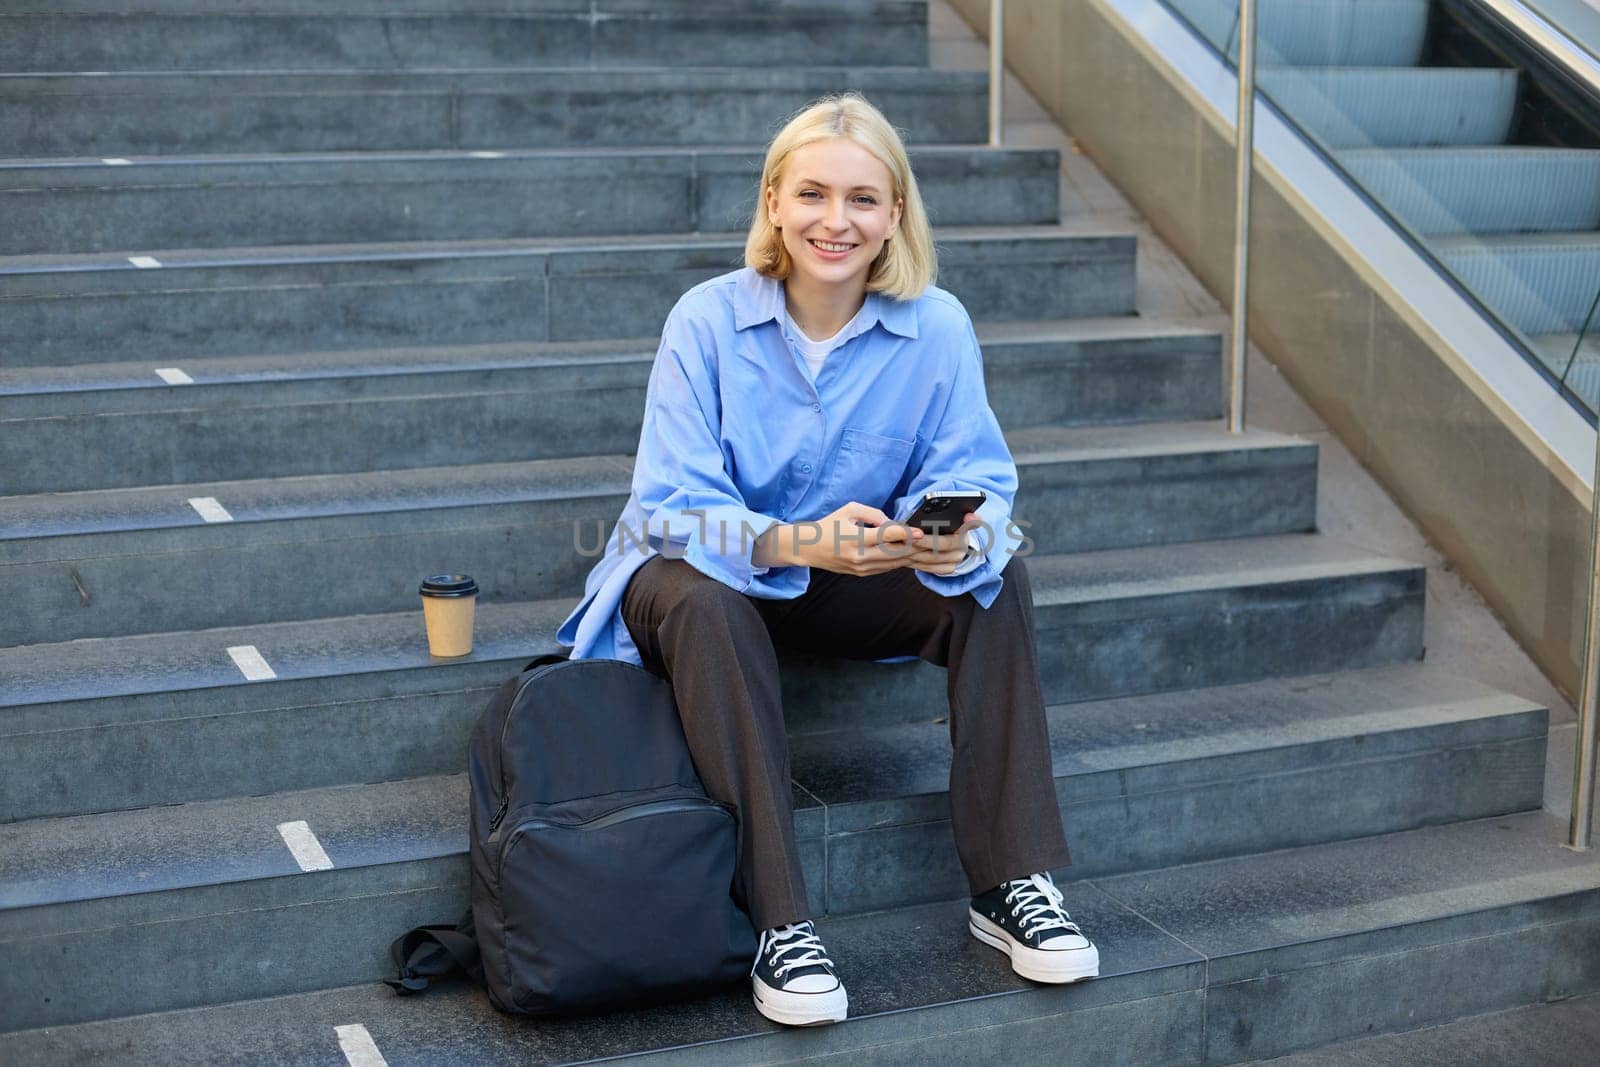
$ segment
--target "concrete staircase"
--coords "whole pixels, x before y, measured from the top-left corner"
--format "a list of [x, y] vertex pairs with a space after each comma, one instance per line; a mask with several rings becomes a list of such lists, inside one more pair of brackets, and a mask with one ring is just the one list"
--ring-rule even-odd
[[[1015, 1054], [1124, 1063], [1234, 1062], [1600, 988], [1600, 861], [1558, 848], [1563, 825], [1541, 811], [1546, 710], [1423, 664], [1424, 570], [1316, 534], [1316, 447], [1276, 433], [1222, 431], [1216, 334], [1136, 315], [1134, 238], [1089, 218], [1060, 219], [1053, 152], [984, 149], [982, 78], [929, 68], [924, 3], [261, 0], [246, 13], [206, 0], [74, 0], [64, 15], [1, 15], [1, 127], [20, 158], [1, 163], [0, 318], [0, 794], [0, 1062], [521, 1063], [642, 1055], [660, 1062], [957, 1062]], [[655, 331], [684, 287], [738, 264], [761, 144], [784, 114], [825, 90], [860, 87], [907, 130], [939, 229], [943, 282], [979, 319], [989, 393], [1019, 465], [1057, 787], [1077, 865], [1060, 873], [1069, 907], [1102, 948], [1102, 978], [1070, 988], [1033, 987], [964, 931], [963, 886], [949, 833], [943, 672], [927, 665], [786, 661], [798, 835], [823, 932], [852, 994], [852, 1021], [823, 1031], [781, 1031], [757, 1015], [744, 988], [651, 1010], [538, 1024], [499, 1016], [465, 986], [400, 1001], [379, 983], [398, 932], [458, 916], [466, 900], [465, 739], [493, 687], [552, 642], [591, 561], [578, 548], [625, 500]], [[484, 590], [471, 658], [429, 658], [415, 586], [441, 568], [474, 573]], [[304, 820], [332, 863], [303, 870], [277, 828]]]
[[[1600, 338], [1580, 339], [1600, 291], [1600, 115], [1589, 114], [1588, 128], [1568, 114], [1554, 123], [1544, 114], [1550, 107], [1526, 71], [1461, 30], [1459, 7], [1428, 0], [1261, 0], [1258, 35], [1261, 88], [1297, 123], [1311, 132], [1353, 178], [1431, 250], [1470, 291], [1528, 342], [1531, 351], [1593, 410], [1600, 409]], [[1213, 44], [1237, 55], [1236, 0], [1168, 0]], [[1575, 94], [1566, 105], [1581, 111]]]

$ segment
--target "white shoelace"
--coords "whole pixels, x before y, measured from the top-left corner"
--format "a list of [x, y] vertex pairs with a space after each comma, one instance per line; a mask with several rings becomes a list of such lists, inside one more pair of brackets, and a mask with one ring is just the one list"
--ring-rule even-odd
[[1060, 929], [1081, 935], [1081, 931], [1063, 907], [1064, 897], [1060, 890], [1054, 885], [1049, 873], [1045, 872], [1027, 878], [1008, 882], [1010, 888], [1005, 897], [1006, 903], [1011, 905], [1012, 916], [1019, 916], [1025, 937], [1053, 929]]
[[[790, 924], [764, 932], [757, 956], [757, 962], [770, 949], [775, 978], [780, 979], [789, 971], [804, 966], [817, 965], [832, 966], [818, 937], [808, 923]], [[797, 951], [803, 954], [792, 959], [784, 960], [784, 955]], [[753, 963], [751, 974], [756, 970]]]

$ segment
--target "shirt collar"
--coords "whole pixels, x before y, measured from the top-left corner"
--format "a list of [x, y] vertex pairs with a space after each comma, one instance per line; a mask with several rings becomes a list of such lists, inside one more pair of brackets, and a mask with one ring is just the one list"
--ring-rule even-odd
[[[770, 321], [781, 321], [785, 311], [783, 283], [746, 266], [741, 273], [734, 296], [735, 328], [741, 330]], [[868, 292], [864, 308], [863, 329], [879, 323], [890, 333], [914, 340], [918, 335], [915, 302], [897, 300], [875, 292]]]

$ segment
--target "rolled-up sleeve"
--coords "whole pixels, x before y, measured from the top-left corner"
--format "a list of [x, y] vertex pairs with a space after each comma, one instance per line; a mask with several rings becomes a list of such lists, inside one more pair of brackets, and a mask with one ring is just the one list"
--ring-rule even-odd
[[809, 568], [797, 566], [758, 568], [752, 562], [756, 539], [780, 520], [749, 508], [726, 468], [720, 442], [721, 414], [714, 377], [705, 350], [707, 339], [680, 305], [669, 315], [651, 374], [632, 482], [633, 492], [646, 517], [645, 531], [618, 531], [621, 538], [645, 539], [664, 555], [684, 558], [690, 565], [734, 589], [760, 598], [785, 599], [801, 595], [809, 585]]
[[974, 532], [979, 558], [967, 560], [957, 574], [939, 575], [917, 570], [917, 579], [941, 595], [956, 596], [970, 591], [985, 609], [1001, 591], [1003, 570], [1010, 557], [1019, 551], [1027, 539], [1011, 517], [1018, 480], [1016, 468], [999, 424], [986, 398], [981, 352], [969, 319], [951, 340], [960, 347], [954, 358], [955, 366], [946, 405], [929, 432], [926, 450], [906, 493], [892, 501], [892, 518], [904, 523], [928, 492], [982, 490], [987, 498], [977, 512], [984, 525]]

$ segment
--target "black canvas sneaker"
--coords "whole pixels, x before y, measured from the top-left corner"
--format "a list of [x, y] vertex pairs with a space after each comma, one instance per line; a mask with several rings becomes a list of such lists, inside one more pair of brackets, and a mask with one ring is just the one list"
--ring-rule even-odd
[[1048, 983], [1066, 983], [1098, 975], [1098, 952], [1063, 908], [1063, 896], [1047, 872], [1024, 879], [1011, 880], [971, 900], [968, 928], [977, 939], [1010, 955], [1014, 972], [1031, 980]]
[[759, 1011], [772, 1021], [793, 1026], [812, 1026], [841, 1021], [846, 1018], [848, 1004], [845, 989], [839, 981], [811, 922], [807, 921], [765, 931], [761, 936], [752, 972], [753, 999]]

